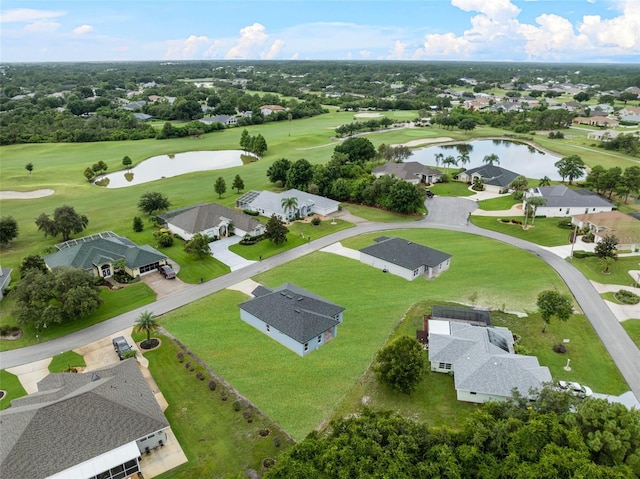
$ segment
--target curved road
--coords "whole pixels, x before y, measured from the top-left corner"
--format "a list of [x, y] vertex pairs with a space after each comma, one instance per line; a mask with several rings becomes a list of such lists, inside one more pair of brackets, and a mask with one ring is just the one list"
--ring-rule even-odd
[[632, 341], [589, 281], [575, 268], [565, 260], [535, 244], [499, 233], [482, 229], [467, 223], [468, 214], [476, 208], [476, 201], [460, 198], [436, 198], [426, 201], [430, 216], [419, 221], [387, 224], [375, 223], [365, 223], [332, 234], [199, 285], [195, 286], [67, 336], [32, 346], [0, 353], [0, 367], [4, 369], [51, 357], [63, 351], [68, 351], [98, 340], [131, 326], [142, 311], [148, 310], [157, 315], [166, 313], [278, 266], [304, 256], [339, 241], [362, 234], [387, 230], [433, 228], [464, 232], [486, 237], [526, 250], [538, 256], [555, 270], [568, 286], [582, 310], [589, 320], [636, 397], [640, 400], [640, 351]]

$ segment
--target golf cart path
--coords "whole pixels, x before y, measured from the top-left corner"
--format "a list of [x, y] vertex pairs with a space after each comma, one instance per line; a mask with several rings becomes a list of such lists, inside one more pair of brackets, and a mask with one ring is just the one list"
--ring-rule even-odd
[[[145, 309], [159, 316], [241, 282], [273, 268], [300, 258], [342, 240], [363, 234], [392, 230], [433, 228], [472, 234], [489, 238], [520, 248], [538, 256], [556, 271], [568, 286], [580, 307], [589, 320], [636, 397], [640, 397], [640, 351], [629, 337], [613, 313], [605, 303], [589, 280], [573, 266], [555, 254], [533, 243], [500, 233], [482, 229], [468, 223], [468, 215], [476, 208], [475, 201], [453, 198], [449, 201], [437, 197], [426, 202], [430, 212], [426, 219], [403, 223], [366, 223], [331, 234], [209, 281], [178, 292], [170, 296], [125, 313], [85, 329], [57, 339], [15, 350], [0, 353], [0, 367], [4, 369], [51, 357], [62, 351], [72, 350], [131, 326]], [[458, 204], [463, 208], [460, 212], [457, 208]]]

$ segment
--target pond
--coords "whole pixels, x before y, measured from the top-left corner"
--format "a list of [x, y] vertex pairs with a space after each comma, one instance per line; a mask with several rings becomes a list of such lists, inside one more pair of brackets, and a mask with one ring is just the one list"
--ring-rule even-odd
[[106, 188], [120, 188], [144, 183], [198, 171], [207, 171], [228, 168], [242, 165], [241, 157], [245, 152], [238, 150], [223, 150], [219, 151], [196, 151], [180, 153], [173, 155], [163, 155], [152, 157], [143, 161], [132, 169], [119, 171], [102, 175], [97, 180], [109, 179]]
[[[435, 146], [414, 150], [412, 156], [406, 161], [415, 161], [427, 165], [435, 165], [435, 154], [442, 153], [444, 157], [453, 156], [457, 159], [460, 154], [465, 150], [469, 153], [470, 162], [465, 165], [457, 165], [468, 169], [483, 166], [483, 158], [488, 155], [495, 154], [499, 157], [499, 163], [494, 164], [529, 178], [538, 179], [547, 176], [554, 181], [561, 179], [554, 164], [561, 158], [541, 151], [528, 145], [506, 140], [476, 140], [463, 144]], [[439, 169], [446, 171], [445, 167], [440, 164]]]

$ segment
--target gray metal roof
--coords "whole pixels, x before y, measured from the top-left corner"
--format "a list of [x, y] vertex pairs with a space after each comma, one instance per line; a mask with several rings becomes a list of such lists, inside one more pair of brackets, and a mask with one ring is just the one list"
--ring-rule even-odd
[[483, 179], [485, 184], [495, 186], [506, 187], [510, 185], [519, 174], [495, 165], [486, 164], [481, 166], [467, 170], [464, 173], [469, 176], [476, 174], [480, 175]]
[[536, 196], [542, 196], [547, 200], [546, 207], [613, 207], [613, 204], [590, 190], [582, 189], [573, 190], [564, 185], [556, 185], [547, 187], [538, 187], [528, 190], [528, 194], [532, 194]]
[[333, 303], [291, 283], [287, 283], [269, 292], [266, 288], [256, 288], [257, 297], [239, 304], [240, 308], [300, 343], [302, 345], [340, 323], [335, 318], [345, 309]]
[[86, 461], [169, 426], [165, 417], [134, 359], [130, 359], [97, 371], [98, 379], [91, 373], [82, 374], [66, 373], [51, 374], [38, 383], [39, 392], [12, 401], [11, 407], [0, 412], [0, 422], [3, 432], [0, 444], [0, 469], [4, 478], [44, 478]]
[[231, 209], [216, 203], [210, 203], [208, 204], [199, 204], [177, 210], [169, 211], [157, 217], [168, 223], [170, 223], [192, 234], [195, 234], [210, 228], [220, 225], [226, 217], [236, 227], [244, 232], [252, 231], [262, 224], [258, 220], [242, 212]]
[[130, 241], [125, 238], [116, 237], [99, 237], [84, 241], [64, 247], [59, 251], [44, 258], [45, 263], [51, 268], [58, 266], [71, 267], [88, 270], [105, 263], [110, 263], [119, 259], [124, 259], [129, 268], [136, 268], [167, 259], [165, 255], [148, 245], [132, 246]]
[[338, 209], [339, 202], [320, 196], [308, 193], [295, 189], [291, 189], [280, 193], [276, 193], [268, 191], [262, 191], [257, 195], [252, 191], [247, 193], [237, 200], [237, 204], [242, 205], [251, 205], [252, 208], [275, 212], [281, 215], [285, 213], [282, 207], [282, 199], [294, 197], [297, 199], [297, 206], [300, 208], [305, 205], [310, 208], [316, 206], [321, 209]]
[[380, 166], [376, 167], [371, 171], [375, 174], [379, 173], [392, 175], [407, 180], [414, 180], [422, 175], [427, 176], [439, 176], [442, 174], [440, 170], [430, 168], [418, 162], [406, 162], [400, 163], [392, 162], [388, 162]]
[[424, 265], [430, 267], [434, 267], [442, 263], [451, 257], [451, 255], [408, 240], [394, 237], [390, 238], [381, 237], [375, 244], [361, 249], [361, 252], [375, 257], [396, 265], [409, 269], [414, 270]]

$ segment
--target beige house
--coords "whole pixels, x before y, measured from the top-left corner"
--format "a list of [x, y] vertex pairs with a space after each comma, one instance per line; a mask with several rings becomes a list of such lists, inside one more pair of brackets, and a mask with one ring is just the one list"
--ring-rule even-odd
[[609, 211], [607, 212], [591, 213], [576, 215], [572, 216], [572, 223], [579, 228], [588, 228], [594, 234], [594, 242], [599, 242], [606, 236], [615, 236], [618, 240], [618, 249], [636, 251], [640, 246], [640, 221], [632, 216], [618, 211]]

